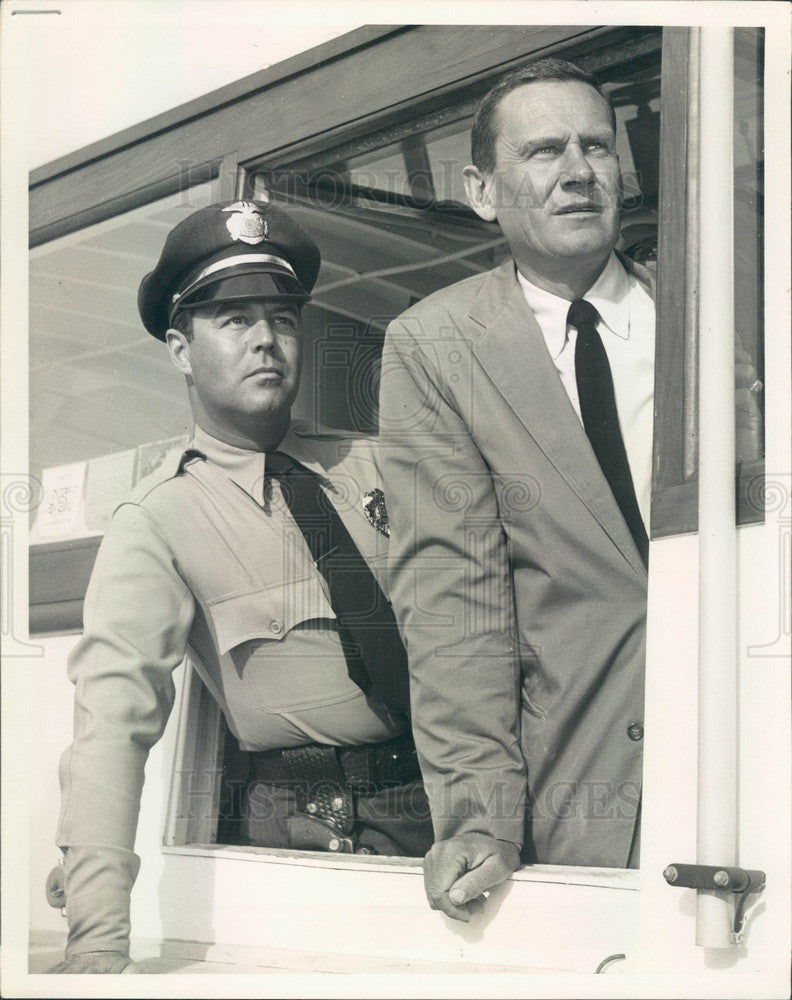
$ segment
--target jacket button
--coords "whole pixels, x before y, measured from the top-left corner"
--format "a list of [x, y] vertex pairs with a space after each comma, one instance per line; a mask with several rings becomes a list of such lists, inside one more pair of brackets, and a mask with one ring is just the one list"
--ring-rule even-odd
[[270, 623], [270, 630], [275, 634], [280, 634], [283, 627], [280, 621], [276, 620], [272, 620]]
[[306, 811], [310, 814], [315, 814], [318, 812], [318, 808], [317, 804], [313, 802], [309, 802], [306, 806]]
[[339, 839], [334, 838], [329, 841], [328, 846], [329, 851], [338, 851], [341, 845]]
[[627, 733], [630, 740], [634, 741], [638, 741], [642, 740], [644, 733], [643, 727], [640, 724], [634, 723], [627, 727]]
[[344, 802], [341, 797], [335, 797], [332, 801], [331, 806], [335, 811], [339, 811], [343, 808]]

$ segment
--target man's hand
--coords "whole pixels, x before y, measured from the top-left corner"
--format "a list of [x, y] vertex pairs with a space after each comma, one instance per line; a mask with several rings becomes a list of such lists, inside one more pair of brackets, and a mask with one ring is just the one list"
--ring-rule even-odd
[[67, 957], [49, 971], [54, 974], [113, 974], [134, 971], [129, 956], [119, 952], [101, 951], [103, 952], [88, 952]]
[[486, 890], [503, 882], [520, 864], [519, 849], [511, 842], [499, 840], [485, 834], [469, 833], [436, 843], [426, 855], [424, 863], [424, 882], [427, 896], [431, 909], [439, 909], [449, 917], [466, 922], [470, 920], [469, 902], [476, 899]]

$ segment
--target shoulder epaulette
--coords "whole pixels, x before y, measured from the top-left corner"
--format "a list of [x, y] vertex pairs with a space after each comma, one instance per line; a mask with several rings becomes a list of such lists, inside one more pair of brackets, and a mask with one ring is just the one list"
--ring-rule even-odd
[[157, 487], [175, 478], [181, 471], [186, 452], [186, 439], [166, 453], [158, 464], [149, 472], [144, 471], [128, 496], [121, 502], [139, 503]]

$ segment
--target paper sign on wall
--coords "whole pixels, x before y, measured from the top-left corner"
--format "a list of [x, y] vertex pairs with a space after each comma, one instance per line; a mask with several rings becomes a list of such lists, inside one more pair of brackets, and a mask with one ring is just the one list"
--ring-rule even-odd
[[45, 469], [42, 475], [43, 497], [36, 524], [37, 533], [43, 541], [76, 534], [82, 525], [83, 496], [87, 462], [81, 462]]

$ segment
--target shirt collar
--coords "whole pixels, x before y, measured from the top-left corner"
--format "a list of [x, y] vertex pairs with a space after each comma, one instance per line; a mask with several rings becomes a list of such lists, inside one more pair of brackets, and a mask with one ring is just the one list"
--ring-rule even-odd
[[628, 274], [614, 253], [611, 253], [607, 265], [597, 280], [584, 297], [597, 309], [602, 321], [608, 330], [624, 340], [628, 340], [630, 332], [629, 297], [631, 285]]
[[260, 506], [263, 502], [264, 490], [265, 454], [261, 451], [245, 449], [217, 439], [196, 425], [192, 442], [190, 446], [204, 455], [207, 461], [218, 467], [221, 471], [254, 499]]
[[517, 270], [517, 276], [527, 302], [533, 313], [546, 342], [551, 357], [555, 360], [563, 350], [566, 342], [566, 319], [570, 305], [569, 301], [536, 285], [528, 280]]
[[[608, 330], [625, 340], [629, 339], [629, 304], [630, 278], [613, 251], [603, 271], [584, 297], [597, 309], [603, 323]], [[524, 277], [518, 270], [517, 277], [529, 306], [532, 310], [543, 334], [551, 355], [555, 360], [564, 348], [567, 339], [566, 322], [570, 301], [537, 286]]]

